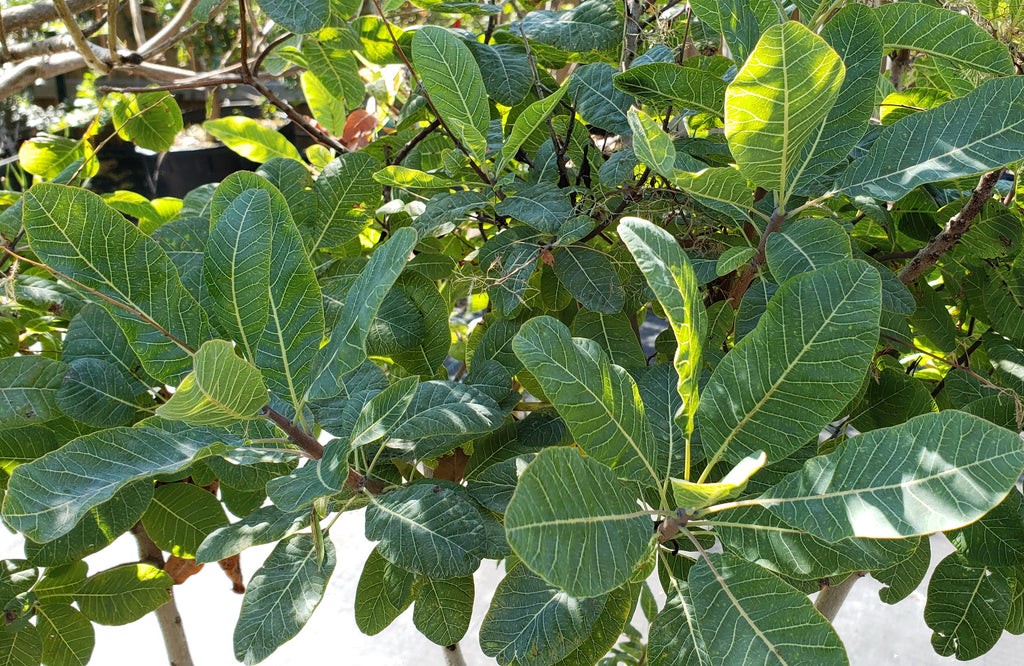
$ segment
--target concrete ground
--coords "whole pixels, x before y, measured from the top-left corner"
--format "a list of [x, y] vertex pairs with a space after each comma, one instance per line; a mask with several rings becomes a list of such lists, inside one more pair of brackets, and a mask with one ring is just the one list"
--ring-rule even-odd
[[[360, 633], [354, 623], [353, 610], [356, 587], [363, 563], [373, 546], [363, 538], [363, 516], [361, 511], [341, 518], [331, 531], [339, 560], [324, 599], [303, 632], [262, 663], [271, 666], [317, 664], [321, 666], [346, 666], [355, 663], [377, 666], [441, 666], [444, 662], [441, 648], [424, 639], [413, 627], [411, 608], [382, 633], [371, 638]], [[922, 666], [954, 663], [954, 659], [938, 657], [929, 644], [931, 633], [922, 620], [927, 580], [917, 592], [893, 607], [882, 603], [876, 593], [881, 586], [868, 576], [856, 584], [834, 623], [848, 650], [852, 666], [877, 666], [891, 664]], [[231, 592], [230, 584], [217, 567], [210, 565], [175, 591], [196, 666], [228, 666], [236, 662], [232, 650], [232, 634], [242, 597]], [[131, 666], [166, 663], [162, 641], [155, 617], [151, 614], [127, 627], [97, 627], [97, 642], [91, 663], [100, 666]], [[477, 575], [477, 595], [472, 626], [462, 645], [469, 666], [496, 663], [481, 653], [476, 637], [492, 593], [503, 573], [493, 561], [486, 561]], [[1005, 634], [994, 650], [972, 663], [982, 666], [1007, 666], [1024, 663], [1024, 638]], [[105, 552], [88, 559], [91, 573], [136, 559], [134, 540], [123, 537]], [[243, 553], [242, 567], [247, 580], [271, 550], [263, 546]], [[19, 539], [2, 530], [0, 534], [0, 558], [22, 557]], [[941, 535], [932, 539], [933, 566], [952, 549]]]

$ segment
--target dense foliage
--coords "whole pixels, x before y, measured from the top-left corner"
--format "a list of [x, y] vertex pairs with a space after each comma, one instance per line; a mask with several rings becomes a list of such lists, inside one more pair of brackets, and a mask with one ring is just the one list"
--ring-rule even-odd
[[[180, 200], [91, 191], [104, 122], [144, 149], [166, 151], [183, 124], [170, 92], [110, 92], [86, 138], [39, 137], [21, 146], [21, 167], [36, 179], [26, 192], [4, 192], [5, 295], [0, 307], [0, 454], [6, 474], [2, 520], [25, 537], [25, 559], [5, 561], [0, 580], [8, 625], [0, 634], [0, 660], [12, 664], [82, 664], [92, 652], [92, 623], [124, 625], [164, 605], [176, 579], [151, 560], [90, 574], [82, 560], [130, 529], [184, 567], [233, 559], [255, 544], [277, 545], [247, 586], [233, 641], [239, 661], [256, 664], [300, 631], [323, 595], [337, 559], [328, 533], [340, 513], [364, 509], [366, 538], [377, 543], [359, 579], [355, 621], [368, 635], [380, 632], [411, 605], [417, 629], [443, 647], [463, 641], [473, 614], [474, 573], [485, 559], [505, 560], [505, 571], [480, 630], [481, 649], [503, 665], [595, 664], [604, 657], [657, 664], [847, 663], [846, 653], [821, 599], [866, 572], [885, 583], [881, 601], [894, 604], [922, 585], [930, 557], [929, 535], [942, 531], [956, 549], [931, 574], [925, 616], [936, 652], [966, 660], [986, 653], [1004, 633], [1024, 634], [1024, 508], [1017, 482], [1024, 468], [1024, 208], [1016, 171], [1024, 156], [1024, 80], [1015, 64], [1020, 2], [984, 2], [963, 13], [929, 2], [884, 4], [696, 0], [657, 7], [604, 0], [526, 11], [514, 4], [417, 1], [419, 28], [385, 18], [404, 6], [336, 0], [261, 0], [275, 38], [243, 71], [271, 59], [296, 68], [315, 123], [288, 114], [320, 140], [304, 152], [256, 120], [234, 116], [207, 121], [204, 129], [261, 166], [198, 188]], [[653, 621], [648, 636], [615, 646], [638, 605]], [[668, 325], [649, 347], [639, 330], [651, 313]], [[668, 603], [657, 609], [645, 585], [661, 583]]]

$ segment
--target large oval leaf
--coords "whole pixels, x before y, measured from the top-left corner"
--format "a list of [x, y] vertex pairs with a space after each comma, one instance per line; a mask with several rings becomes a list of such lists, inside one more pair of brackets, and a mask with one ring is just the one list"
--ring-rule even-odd
[[987, 81], [969, 94], [926, 111], [915, 113], [884, 129], [865, 156], [855, 161], [836, 182], [836, 189], [850, 196], [868, 196], [891, 201], [898, 200], [921, 184], [981, 173], [1024, 158], [1024, 77], [1007, 77]]
[[0, 427], [9, 428], [43, 422], [59, 417], [61, 413], [57, 403], [58, 393], [62, 387], [62, 381], [68, 368], [66, 364], [42, 356], [32, 355], [0, 359]]
[[355, 604], [355, 620], [360, 631], [371, 636], [379, 633], [389, 626], [413, 602], [414, 586], [420, 576], [389, 562], [375, 548], [367, 558], [357, 585]]
[[508, 665], [518, 662], [530, 666], [549, 666], [576, 649], [589, 635], [607, 601], [606, 595], [591, 598], [577, 599], [552, 586], [521, 565], [512, 568], [497, 587], [488, 612], [480, 628], [480, 645], [485, 655], [495, 657], [499, 664]]
[[258, 370], [245, 360], [235, 355], [234, 347], [229, 342], [222, 340], [212, 340], [205, 343], [194, 356], [194, 371], [184, 379], [170, 399], [157, 409], [157, 414], [164, 418], [183, 421], [192, 425], [230, 425], [241, 420], [256, 418], [258, 410], [267, 403], [268, 393]]
[[[3, 517], [7, 523], [33, 540], [39, 542], [50, 541], [70, 531], [86, 511], [108, 499], [118, 490], [132, 481], [178, 470], [188, 464], [199, 452], [213, 444], [233, 440], [214, 431], [189, 427], [175, 432], [141, 425], [133, 428], [123, 427], [104, 430], [77, 438], [62, 447], [30, 463], [19, 465], [12, 473], [3, 507]], [[89, 470], [86, 475], [78, 470]]]
[[637, 218], [624, 218], [618, 228], [619, 235], [630, 251], [663, 309], [675, 336], [677, 345], [673, 363], [678, 375], [677, 389], [683, 402], [683, 409], [676, 419], [679, 423], [685, 413], [687, 432], [692, 432], [693, 426], [692, 420], [698, 405], [697, 385], [700, 374], [702, 345], [707, 329], [707, 314], [700, 296], [696, 276], [686, 254], [671, 235], [648, 221]]
[[834, 542], [848, 537], [901, 538], [957, 528], [975, 521], [1001, 502], [1024, 469], [1024, 447], [1018, 435], [977, 417], [953, 409], [918, 416], [901, 425], [871, 431], [840, 445], [834, 453], [810, 459], [801, 470], [787, 476], [757, 501], [788, 524]]
[[103, 571], [87, 579], [73, 596], [84, 615], [96, 623], [106, 625], [124, 625], [135, 621], [169, 601], [174, 580], [162, 570], [146, 564], [130, 564]]
[[486, 151], [486, 138], [490, 115], [487, 102], [487, 95], [480, 70], [469, 49], [446, 29], [428, 25], [415, 32], [413, 39], [413, 61], [421, 81], [437, 113], [455, 135], [482, 165]]
[[614, 77], [614, 85], [618, 89], [662, 107], [675, 104], [678, 108], [710, 113], [720, 117], [723, 113], [726, 84], [721, 78], [711, 73], [692, 67], [687, 67], [669, 63], [656, 62], [635, 66]]
[[620, 478], [633, 480], [659, 488], [668, 457], [658, 450], [650, 425], [646, 419], [635, 383], [623, 369], [612, 365], [598, 344], [590, 339], [572, 338], [565, 325], [551, 317], [544, 316], [530, 320], [523, 325], [513, 341], [515, 353], [534, 377], [567, 423], [578, 445], [587, 455], [612, 468]]
[[843, 83], [845, 68], [839, 57], [823, 39], [795, 21], [771, 26], [766, 30], [744, 66], [727, 88], [725, 100], [725, 129], [730, 148], [742, 173], [757, 186], [780, 193], [780, 201], [784, 204], [788, 195], [788, 182], [805, 144], [829, 113]]
[[719, 364], [703, 392], [697, 414], [706, 458], [716, 461], [722, 458], [735, 463], [758, 450], [766, 451], [769, 463], [781, 460], [819, 433], [856, 394], [860, 387], [875, 348], [880, 312], [881, 287], [878, 272], [862, 261], [846, 260], [794, 278], [779, 289], [752, 333], [743, 338]]
[[181, 558], [195, 558], [199, 545], [215, 530], [228, 524], [223, 506], [214, 495], [205, 489], [190, 483], [172, 483], [159, 486], [154, 493], [153, 499], [142, 519], [143, 526], [154, 542], [164, 551]]
[[905, 4], [882, 5], [874, 9], [884, 29], [884, 41], [886, 50], [908, 49], [946, 58], [962, 66], [997, 75], [1014, 74], [1014, 65], [1007, 48], [980, 26], [976, 24], [971, 16], [937, 6], [909, 2]]
[[241, 612], [234, 632], [234, 650], [236, 658], [248, 666], [263, 660], [277, 649], [280, 645], [294, 637], [306, 623], [321, 600], [336, 563], [335, 547], [328, 538], [323, 541], [323, 561], [319, 562], [317, 545], [311, 535], [301, 534], [280, 542], [251, 580], [242, 602]]
[[149, 373], [164, 381], [175, 381], [187, 372], [191, 361], [188, 349], [196, 349], [208, 327], [205, 314], [197, 301], [183, 288], [176, 268], [156, 242], [143, 234], [97, 195], [82, 189], [52, 184], [34, 186], [24, 197], [24, 225], [30, 244], [40, 261], [110, 299], [99, 301], [119, 325]]
[[712, 664], [732, 663], [738, 655], [743, 655], [740, 663], [840, 665], [845, 666], [848, 662], [843, 644], [828, 621], [816, 610], [808, 598], [768, 571], [728, 554], [713, 554], [699, 560], [690, 570], [688, 581], [699, 628]]
[[210, 313], [214, 323], [226, 336], [239, 344], [246, 358], [255, 360], [257, 346], [266, 326], [270, 308], [269, 297], [271, 244], [273, 216], [271, 209], [277, 202], [284, 203], [281, 198], [272, 198], [266, 190], [250, 189], [241, 193], [213, 223], [205, 249], [203, 263]]
[[985, 566], [969, 564], [960, 554], [952, 553], [937, 565], [929, 583], [923, 619], [934, 632], [930, 641], [937, 653], [943, 656], [956, 655], [958, 660], [965, 661], [977, 658], [989, 651], [998, 641], [1009, 615], [1013, 591], [1004, 571], [989, 571]]
[[242, 116], [228, 116], [230, 117], [208, 120], [203, 123], [203, 129], [220, 140], [233, 151], [245, 158], [255, 162], [263, 163], [275, 158], [285, 158], [302, 160], [298, 150], [280, 133], [259, 123], [253, 119]]
[[365, 346], [371, 325], [382, 302], [408, 261], [410, 252], [417, 241], [417, 233], [413, 229], [406, 227], [397, 230], [390, 239], [375, 251], [347, 293], [341, 316], [331, 335], [329, 342], [318, 350], [309, 393], [310, 398], [328, 398], [337, 395], [342, 389], [340, 377], [359, 366], [367, 358]]
[[428, 483], [419, 483], [400, 488], [373, 499], [366, 512], [365, 535], [367, 539], [380, 542], [377, 550], [389, 561], [407, 570], [441, 579], [469, 575], [477, 569], [484, 555], [486, 536], [484, 523], [478, 510], [459, 493], [445, 486]]
[[528, 567], [573, 596], [590, 597], [605, 593], [627, 582], [636, 567], [648, 553], [653, 533], [652, 522], [640, 512], [635, 499], [608, 467], [572, 448], [557, 447], [543, 450], [523, 473], [515, 493], [506, 511], [505, 523], [509, 544]]

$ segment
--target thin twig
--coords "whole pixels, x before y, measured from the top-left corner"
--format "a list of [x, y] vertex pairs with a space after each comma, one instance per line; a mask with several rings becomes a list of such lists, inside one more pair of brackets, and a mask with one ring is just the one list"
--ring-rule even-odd
[[73, 16], [65, 0], [53, 0], [54, 6], [79, 52], [91, 69], [102, 74], [108, 73], [110, 68], [97, 57]]
[[730, 303], [734, 309], [738, 309], [742, 297], [750, 286], [760, 267], [765, 261], [765, 250], [768, 237], [774, 232], [779, 230], [786, 217], [785, 213], [780, 212], [779, 208], [776, 208], [760, 239], [756, 252], [735, 284], [730, 295]]
[[992, 197], [994, 187], [1002, 175], [1002, 168], [983, 174], [964, 207], [947, 222], [942, 231], [930, 240], [926, 246], [920, 249], [914, 258], [897, 275], [903, 284], [908, 285], [933, 267], [944, 253], [950, 250], [970, 228], [971, 223], [983, 209], [986, 201]]
[[107, 44], [111, 64], [116, 64], [119, 60], [117, 49], [117, 20], [118, 0], [108, 0], [107, 9], [107, 18], [109, 22], [107, 38]]

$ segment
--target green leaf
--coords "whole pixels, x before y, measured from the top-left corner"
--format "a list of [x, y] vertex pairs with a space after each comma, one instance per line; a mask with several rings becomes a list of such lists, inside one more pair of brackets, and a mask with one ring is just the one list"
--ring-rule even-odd
[[693, 13], [714, 32], [722, 35], [737, 65], [742, 67], [758, 39], [760, 31], [757, 16], [751, 11], [749, 3], [742, 0], [696, 0], [692, 3]]
[[556, 47], [564, 51], [579, 53], [608, 50], [618, 45], [622, 37], [622, 12], [612, 0], [586, 0], [574, 8], [563, 11], [536, 10], [528, 13], [523, 19], [512, 24], [511, 29], [515, 36], [525, 33], [529, 41]]
[[75, 594], [75, 600], [84, 615], [91, 621], [104, 625], [124, 625], [135, 621], [169, 601], [174, 580], [162, 570], [146, 564], [138, 563], [113, 568], [90, 577]]
[[443, 580], [425, 578], [416, 590], [413, 621], [417, 629], [432, 642], [442, 646], [453, 645], [463, 638], [468, 630], [472, 614], [474, 597], [474, 580], [472, 576]]
[[413, 572], [442, 579], [469, 575], [477, 569], [484, 554], [485, 528], [479, 512], [472, 504], [450, 488], [428, 483], [420, 483], [402, 487], [373, 499], [366, 512], [365, 537], [372, 541], [380, 541], [377, 547], [381, 555], [394, 564]]
[[657, 447], [634, 381], [623, 369], [612, 365], [597, 343], [586, 339], [573, 339], [565, 326], [553, 318], [545, 316], [528, 320], [513, 341], [514, 352], [540, 384], [545, 394], [565, 420], [577, 444], [587, 455], [612, 468], [619, 478], [639, 482], [652, 487], [660, 487], [667, 460]]
[[285, 513], [272, 504], [257, 509], [244, 518], [237, 522], [219, 527], [208, 534], [197, 550], [195, 556], [197, 563], [204, 563], [218, 561], [239, 553], [252, 546], [276, 542], [308, 524], [308, 513], [304, 511], [296, 513]]
[[735, 246], [726, 250], [718, 259], [716, 263], [716, 276], [721, 277], [736, 271], [740, 268], [747, 264], [756, 252], [756, 248], [745, 246]]
[[0, 359], [0, 423], [0, 427], [8, 428], [48, 421], [61, 415], [57, 402], [57, 396], [62, 384], [63, 377], [69, 366], [40, 355], [11, 357]]
[[675, 479], [671, 479], [674, 498], [678, 506], [688, 508], [702, 508], [737, 495], [744, 489], [749, 478], [763, 467], [766, 459], [764, 452], [758, 452], [749, 456], [741, 461], [718, 482], [710, 483], [697, 483]]
[[85, 666], [90, 660], [95, 644], [95, 631], [90, 621], [81, 613], [70, 606], [55, 606], [38, 607], [37, 629], [41, 642], [42, 661], [49, 666]]
[[913, 3], [897, 7], [880, 6], [873, 9], [884, 29], [884, 42], [886, 50], [908, 49], [946, 58], [962, 66], [997, 75], [1006, 75], [1014, 73], [1014, 66], [1007, 48], [980, 26], [969, 16], [937, 6]]
[[615, 86], [613, 81], [618, 71], [608, 63], [591, 63], [578, 68], [568, 82], [568, 94], [575, 99], [576, 109], [580, 116], [588, 123], [613, 134], [628, 135], [633, 132], [625, 114], [636, 101], [633, 97]]
[[657, 174], [670, 179], [675, 171], [676, 151], [671, 138], [652, 118], [643, 112], [630, 107], [627, 116], [634, 139], [633, 149], [637, 159], [642, 163], [648, 166]]
[[744, 210], [753, 206], [753, 193], [745, 178], [737, 169], [730, 167], [707, 168], [694, 174], [676, 170], [670, 179], [673, 185], [685, 191], [711, 201], [727, 204]]
[[588, 598], [574, 598], [566, 592], [551, 585], [521, 565], [512, 568], [497, 586], [488, 611], [480, 627], [480, 646], [485, 655], [496, 658], [499, 664], [521, 663], [525, 666], [550, 666], [582, 645], [591, 632], [607, 602], [607, 595]]
[[708, 113], [721, 117], [723, 116], [726, 83], [719, 77], [711, 73], [692, 67], [687, 67], [669, 63], [656, 62], [634, 66], [613, 78], [615, 87], [624, 92], [652, 103], [662, 109], [670, 105], [676, 108]]
[[434, 189], [438, 188], [447, 189], [460, 184], [445, 177], [438, 176], [414, 169], [397, 165], [390, 165], [372, 175], [375, 181], [387, 186], [408, 189]]
[[77, 561], [108, 546], [140, 520], [153, 496], [153, 483], [147, 479], [128, 484], [113, 494], [111, 498], [89, 509], [67, 533], [55, 539], [42, 543], [25, 540], [25, 555], [36, 565], [51, 567]]
[[853, 3], [842, 7], [822, 28], [820, 35], [840, 56], [846, 68], [846, 73], [832, 109], [804, 146], [790, 186], [797, 193], [817, 196], [823, 187], [821, 183], [835, 166], [846, 159], [852, 150], [864, 136], [875, 108], [875, 88], [883, 47], [882, 27], [872, 10], [863, 4]]
[[115, 94], [115, 101], [112, 111], [112, 121], [122, 139], [135, 142], [141, 148], [158, 152], [168, 151], [173, 144], [176, 136], [183, 128], [182, 113], [174, 97], [168, 92], [135, 93]]
[[413, 63], [424, 87], [440, 117], [473, 155], [479, 164], [483, 164], [486, 151], [486, 139], [489, 122], [489, 115], [486, 90], [480, 70], [469, 49], [446, 29], [428, 25], [415, 32], [413, 39]]
[[68, 416], [97, 427], [111, 427], [131, 423], [136, 413], [136, 404], [133, 390], [117, 367], [96, 358], [80, 358], [69, 363], [63, 382], [56, 396], [57, 406]]
[[[101, 431], [76, 438], [61, 448], [33, 462], [19, 465], [11, 475], [3, 508], [3, 517], [7, 523], [33, 540], [39, 542], [50, 541], [68, 532], [88, 510], [110, 498], [121, 488], [133, 481], [179, 470], [189, 464], [195, 456], [208, 447], [219, 442], [233, 442], [235, 438], [199, 428], [175, 431], [140, 425], [133, 428], [121, 427]], [[86, 475], [77, 470], [89, 470]]]
[[236, 355], [232, 344], [223, 340], [213, 340], [205, 342], [194, 357], [195, 370], [184, 379], [169, 400], [157, 408], [157, 414], [164, 418], [183, 421], [192, 425], [226, 426], [244, 420], [256, 418], [258, 410], [268, 402], [268, 393], [257, 369]]
[[572, 329], [573, 337], [586, 338], [597, 341], [608, 355], [612, 363], [627, 369], [642, 368], [648, 364], [636, 334], [633, 330], [628, 318], [624, 313], [618, 312], [610, 315], [583, 309], [573, 318]]
[[918, 537], [918, 546], [907, 558], [886, 569], [871, 572], [874, 578], [887, 586], [879, 590], [879, 597], [884, 603], [895, 604], [907, 597], [917, 589], [928, 572], [931, 558], [930, 537]]
[[21, 631], [9, 631], [0, 632], [0, 662], [7, 666], [39, 666], [42, 656], [42, 646], [39, 632], [31, 627]]
[[553, 184], [541, 182], [522, 187], [495, 205], [495, 212], [499, 215], [511, 217], [529, 225], [541, 233], [550, 234], [556, 233], [561, 225], [573, 214], [573, 207], [566, 193]]
[[702, 393], [697, 413], [705, 456], [712, 461], [723, 459], [735, 463], [756, 451], [765, 450], [769, 463], [782, 460], [820, 432], [859, 391], [876, 345], [880, 312], [880, 279], [877, 272], [862, 261], [845, 260], [799, 276], [780, 287], [752, 333], [746, 335], [720, 363]]
[[[60, 180], [67, 184], [71, 179], [59, 178], [66, 170], [70, 170], [78, 160], [84, 160], [84, 168], [81, 168], [83, 178], [88, 178], [97, 174], [99, 166], [92, 148], [87, 140], [76, 140], [46, 134], [42, 134], [22, 143], [18, 151], [19, 163], [28, 173], [39, 176], [48, 182]], [[82, 163], [75, 167], [75, 172], [80, 168]]]
[[702, 345], [707, 331], [707, 315], [700, 297], [696, 276], [687, 256], [669, 233], [640, 218], [624, 218], [619, 224], [618, 233], [630, 251], [663, 309], [675, 336], [677, 345], [673, 363], [678, 376], [677, 390], [683, 402], [681, 412], [673, 418], [678, 424], [686, 414], [686, 432], [692, 432], [694, 415], [698, 406], [698, 381], [700, 374]]
[[[1003, 500], [1024, 468], [1024, 452], [1018, 435], [964, 412], [948, 410], [919, 416], [897, 426], [871, 431], [843, 443], [833, 453], [813, 458], [768, 491], [757, 501], [788, 524], [830, 541], [851, 537], [898, 538], [958, 528], [977, 520]], [[884, 465], [879, 462], [878, 455], [885, 455]]]
[[272, 198], [266, 190], [246, 189], [214, 220], [205, 249], [203, 265], [211, 319], [220, 331], [239, 344], [246, 358], [255, 359], [257, 346], [266, 326], [270, 308], [269, 286], [272, 229], [274, 219], [282, 219], [284, 211], [271, 209], [284, 203], [283, 197]]
[[692, 600], [686, 580], [672, 578], [668, 601], [653, 620], [649, 631], [648, 644], [648, 655], [652, 666], [702, 666], [711, 664], [698, 627]]
[[330, 15], [330, 0], [259, 0], [260, 9], [276, 22], [288, 30], [297, 34], [312, 33], [324, 27]]
[[952, 99], [953, 95], [942, 89], [923, 87], [914, 87], [906, 90], [893, 93], [885, 97], [879, 106], [880, 121], [884, 125], [890, 125], [914, 113], [924, 110], [934, 108]]
[[418, 271], [406, 271], [395, 280], [393, 289], [407, 297], [414, 307], [415, 311], [407, 313], [422, 318], [425, 328], [424, 338], [411, 349], [397, 351], [391, 354], [391, 359], [410, 374], [431, 377], [437, 376], [441, 367], [448, 355], [451, 339], [448, 323], [451, 307], [446, 298], [442, 296], [434, 282]]
[[263, 163], [278, 157], [301, 160], [301, 156], [296, 148], [280, 133], [260, 124], [256, 120], [242, 116], [231, 116], [203, 122], [203, 127], [208, 133], [219, 139], [234, 152], [254, 162]]
[[287, 397], [294, 406], [300, 404], [311, 384], [311, 367], [324, 334], [324, 320], [322, 296], [312, 267], [305, 252], [300, 234], [288, 215], [272, 219], [261, 219], [271, 236], [269, 296], [269, 316], [257, 349], [254, 361], [271, 391]]
[[724, 512], [716, 519], [714, 528], [728, 551], [769, 570], [800, 580], [814, 580], [841, 576], [854, 571], [885, 569], [896, 565], [911, 556], [918, 546], [919, 539], [846, 539], [831, 543], [789, 526], [763, 507], [745, 506]]
[[637, 586], [628, 584], [609, 593], [604, 607], [594, 624], [587, 639], [565, 657], [557, 662], [555, 666], [590, 666], [596, 663], [613, 648], [625, 628], [634, 609]]
[[368, 557], [361, 573], [356, 590], [355, 613], [356, 624], [362, 633], [373, 636], [379, 633], [389, 626], [413, 602], [414, 588], [419, 576], [395, 565], [384, 558], [375, 547]]
[[311, 535], [298, 534], [280, 542], [251, 580], [242, 602], [240, 616], [234, 632], [234, 650], [236, 658], [248, 666], [263, 660], [275, 651], [280, 645], [294, 637], [306, 623], [321, 600], [336, 563], [335, 547], [330, 540], [324, 540], [323, 562], [318, 562], [317, 548]]
[[329, 90], [320, 79], [309, 71], [301, 73], [300, 82], [303, 94], [312, 115], [318, 124], [322, 126], [330, 135], [337, 136], [343, 135], [348, 115], [344, 98], [336, 95]]
[[930, 580], [924, 614], [925, 621], [933, 631], [931, 642], [936, 652], [943, 656], [955, 655], [961, 661], [974, 659], [988, 652], [998, 641], [1009, 615], [1012, 592], [1006, 576], [1000, 572], [969, 564], [962, 555], [953, 552], [937, 565]]
[[372, 398], [365, 404], [359, 413], [352, 431], [349, 447], [353, 450], [382, 438], [402, 422], [404, 416], [420, 385], [417, 377], [408, 377], [400, 380]]
[[74, 602], [74, 595], [86, 580], [88, 564], [80, 560], [64, 566], [50, 568], [45, 575], [33, 589], [33, 591], [40, 603], [52, 605], [66, 605]]
[[488, 433], [500, 426], [506, 414], [493, 399], [474, 386], [447, 381], [434, 380], [419, 383], [402, 419], [390, 433], [389, 446], [413, 450], [415, 458], [433, 457], [454, 448], [453, 438], [463, 435]]
[[788, 183], [805, 144], [817, 130], [832, 108], [844, 79], [845, 68], [839, 57], [824, 40], [797, 22], [791, 21], [767, 28], [744, 66], [727, 88], [725, 100], [725, 132], [740, 171], [754, 184], [779, 193], [779, 201], [784, 205], [790, 193]]
[[170, 483], [156, 488], [152, 502], [142, 518], [143, 525], [152, 539], [162, 550], [182, 558], [195, 558], [199, 545], [215, 530], [226, 525], [228, 521], [222, 506], [215, 496], [205, 489], [190, 483]]
[[417, 234], [412, 228], [403, 228], [396, 231], [388, 241], [374, 251], [365, 267], [348, 291], [341, 317], [332, 334], [329, 342], [320, 349], [316, 358], [312, 384], [309, 394], [310, 398], [328, 398], [337, 395], [342, 389], [339, 378], [360, 365], [366, 358], [365, 342], [371, 325], [383, 300], [408, 261], [410, 252], [417, 241]]
[[729, 554], [711, 554], [700, 559], [690, 570], [688, 581], [697, 620], [711, 663], [728, 663], [731, 655], [744, 654], [744, 663], [847, 664], [847, 657], [842, 642], [829, 623], [815, 608], [807, 597], [767, 571]]
[[308, 70], [333, 97], [342, 99], [346, 108], [353, 109], [358, 108], [362, 103], [365, 96], [365, 85], [359, 74], [359, 65], [355, 57], [351, 52], [333, 47], [330, 42], [318, 39], [307, 39], [302, 42], [302, 53], [305, 58]]
[[557, 249], [553, 254], [555, 274], [572, 296], [586, 308], [606, 314], [615, 314], [622, 310], [625, 300], [625, 295], [619, 276], [607, 255], [590, 247], [582, 246], [570, 246]]
[[879, 428], [898, 425], [913, 417], [924, 413], [938, 411], [926, 385], [918, 379], [905, 373], [902, 369], [885, 368], [875, 377], [869, 377], [865, 395], [850, 413], [850, 424], [862, 433]]
[[510, 107], [517, 105], [527, 96], [533, 87], [533, 73], [524, 47], [518, 44], [484, 44], [474, 40], [465, 42], [475, 58], [481, 72], [488, 71], [488, 76], [483, 79], [488, 96], [495, 102]]
[[495, 173], [501, 173], [508, 162], [512, 159], [527, 140], [541, 126], [554, 110], [565, 93], [567, 86], [563, 84], [551, 94], [541, 100], [531, 103], [516, 119], [508, 138], [502, 147], [495, 168]]
[[790, 222], [777, 231], [769, 235], [765, 247], [765, 256], [772, 274], [780, 285], [793, 277], [850, 258], [852, 250], [849, 236], [839, 225], [825, 218], [806, 218]]
[[317, 200], [317, 216], [313, 239], [306, 239], [310, 256], [318, 250], [341, 246], [357, 237], [369, 222], [381, 199], [383, 187], [373, 179], [373, 174], [381, 168], [376, 159], [364, 152], [345, 154], [333, 160], [323, 169], [314, 186]]
[[[516, 491], [506, 511], [505, 524], [509, 544], [524, 563], [543, 578], [574, 596], [591, 597], [603, 594], [629, 581], [637, 565], [648, 555], [653, 533], [652, 523], [638, 508], [634, 497], [608, 467], [572, 448], [558, 447], [543, 450], [523, 473]], [[606, 557], [613, 550], [617, 557]]]
[[960, 553], [972, 564], [994, 566], [1016, 566], [1024, 564], [1024, 502], [1021, 497], [1021, 492], [1014, 487], [1002, 502], [977, 521], [955, 531], [946, 534]]
[[192, 361], [187, 348], [196, 349], [207, 327], [206, 315], [181, 284], [176, 268], [159, 246], [96, 195], [81, 189], [51, 184], [40, 184], [25, 193], [24, 225], [32, 250], [45, 265], [110, 298], [100, 302], [122, 330], [148, 373], [163, 381], [173, 381], [186, 373]]
[[1024, 158], [1024, 78], [1006, 77], [987, 81], [970, 93], [933, 109], [916, 113], [884, 129], [865, 155], [854, 162], [837, 180], [835, 188], [851, 197], [864, 196], [896, 201], [921, 184], [978, 174]]

